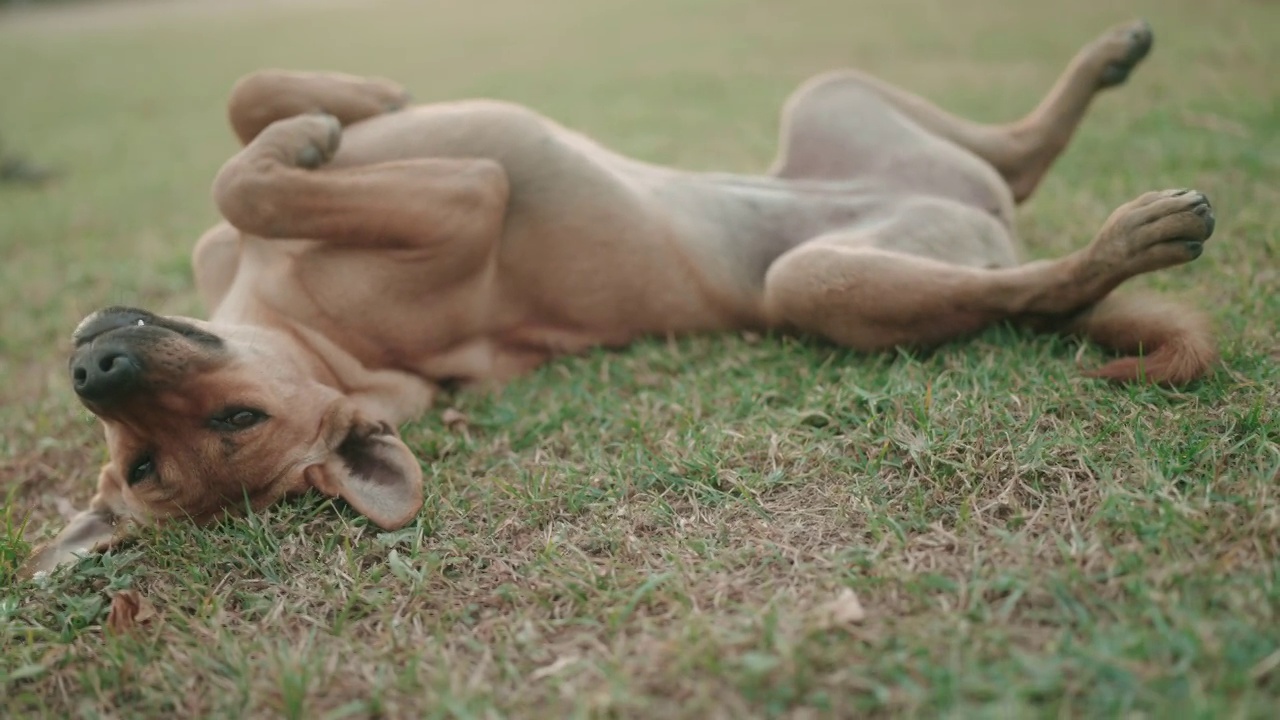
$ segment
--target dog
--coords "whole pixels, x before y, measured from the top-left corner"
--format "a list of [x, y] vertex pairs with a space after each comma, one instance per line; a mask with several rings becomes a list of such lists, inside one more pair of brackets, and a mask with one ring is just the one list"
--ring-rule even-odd
[[1012, 125], [985, 125], [956, 117], [917, 96], [857, 71], [830, 72], [805, 82], [784, 105], [779, 155], [767, 174], [756, 176], [681, 171], [626, 158], [522, 106], [486, 99], [413, 106], [395, 82], [333, 73], [262, 70], [237, 81], [229, 100], [229, 121], [244, 146], [218, 171], [212, 193], [224, 221], [201, 237], [194, 250], [195, 285], [210, 314], [207, 321], [112, 306], [87, 316], [74, 332], [69, 375], [80, 402], [102, 421], [110, 454], [89, 507], [28, 559], [26, 573], [46, 572], [82, 553], [104, 550], [123, 537], [124, 522], [207, 521], [235, 508], [261, 509], [283, 497], [313, 489], [344, 501], [382, 529], [401, 528], [422, 504], [422, 470], [396, 427], [425, 413], [443, 383], [501, 383], [561, 355], [624, 345], [642, 336], [750, 329], [796, 332], [866, 352], [943, 343], [1006, 321], [1092, 340], [1123, 355], [1088, 374], [1106, 380], [1182, 384], [1206, 374], [1217, 361], [1214, 335], [1204, 315], [1168, 300], [1112, 294], [1126, 278], [1195, 260], [1214, 230], [1214, 213], [1204, 194], [1184, 189], [1149, 192], [1117, 208], [1085, 248], [1053, 260], [1023, 262], [1013, 228], [1015, 206], [1030, 197], [1099, 92], [1122, 83], [1153, 46], [1151, 27], [1136, 21], [1109, 30], [1079, 51], [1039, 106]]

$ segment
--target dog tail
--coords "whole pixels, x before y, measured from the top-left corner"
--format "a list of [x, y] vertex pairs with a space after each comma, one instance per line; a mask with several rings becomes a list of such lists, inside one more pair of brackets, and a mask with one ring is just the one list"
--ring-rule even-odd
[[1086, 372], [1086, 376], [1122, 383], [1139, 381], [1170, 386], [1183, 385], [1203, 376], [1217, 363], [1219, 355], [1212, 325], [1206, 314], [1174, 300], [1158, 295], [1142, 293], [1112, 293], [1077, 317], [1066, 328], [1067, 332], [1084, 338], [1126, 355]]

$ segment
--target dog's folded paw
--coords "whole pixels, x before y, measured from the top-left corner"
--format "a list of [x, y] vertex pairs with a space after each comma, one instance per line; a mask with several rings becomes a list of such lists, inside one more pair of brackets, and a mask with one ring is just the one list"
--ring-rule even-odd
[[301, 146], [294, 155], [296, 164], [300, 167], [312, 169], [322, 166], [331, 160], [340, 145], [342, 127], [340, 121], [330, 114], [317, 113], [282, 120], [279, 124], [287, 124], [294, 127], [287, 128], [296, 134], [296, 140]]

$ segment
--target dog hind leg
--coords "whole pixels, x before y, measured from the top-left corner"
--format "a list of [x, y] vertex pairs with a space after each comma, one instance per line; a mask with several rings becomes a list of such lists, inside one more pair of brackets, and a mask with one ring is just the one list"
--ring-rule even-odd
[[783, 177], [845, 177], [856, 174], [866, 166], [869, 154], [881, 149], [877, 142], [858, 142], [857, 136], [865, 133], [866, 94], [872, 94], [924, 131], [955, 144], [982, 158], [998, 171], [1019, 204], [1029, 198], [1051, 165], [1065, 148], [1097, 92], [1122, 83], [1151, 49], [1153, 38], [1150, 26], [1140, 21], [1114, 27], [1080, 50], [1041, 103], [1024, 118], [1009, 124], [984, 124], [957, 117], [919, 96], [858, 71], [836, 71], [813, 78], [798, 89], [786, 103], [783, 117], [781, 150], [772, 172]]

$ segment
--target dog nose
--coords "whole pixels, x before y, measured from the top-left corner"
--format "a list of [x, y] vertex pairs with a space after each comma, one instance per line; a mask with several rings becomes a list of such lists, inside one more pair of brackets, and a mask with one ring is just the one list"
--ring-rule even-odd
[[99, 403], [116, 399], [137, 385], [141, 377], [141, 364], [137, 356], [118, 346], [108, 345], [100, 347], [93, 346], [82, 349], [72, 360], [70, 370], [74, 390], [81, 399]]

